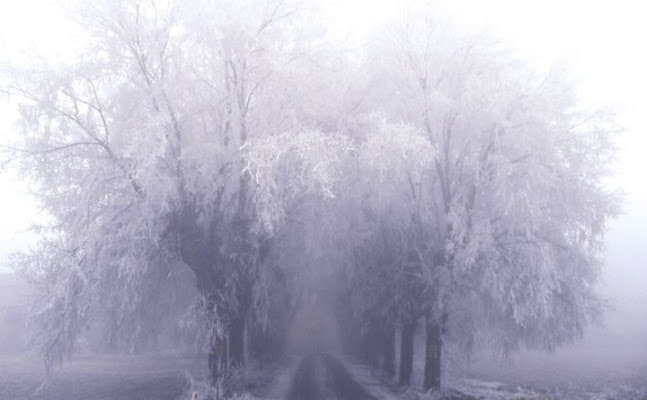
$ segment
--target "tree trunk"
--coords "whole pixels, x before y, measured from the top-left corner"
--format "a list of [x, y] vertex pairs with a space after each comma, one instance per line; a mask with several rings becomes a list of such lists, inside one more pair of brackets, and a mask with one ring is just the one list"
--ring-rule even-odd
[[381, 339], [382, 333], [380, 329], [377, 325], [372, 323], [368, 331], [363, 334], [362, 341], [364, 349], [364, 361], [369, 365], [376, 368], [380, 367], [379, 357], [379, 353], [381, 350]]
[[399, 385], [409, 385], [410, 383], [413, 366], [413, 350], [415, 327], [415, 322], [403, 323], [401, 330], [400, 364], [399, 375]]
[[244, 362], [244, 346], [245, 324], [245, 316], [243, 312], [243, 315], [238, 316], [231, 321], [228, 331], [229, 331], [229, 351], [230, 361], [232, 366], [241, 366]]
[[383, 350], [382, 348], [383, 355], [382, 370], [389, 378], [394, 376], [395, 371], [395, 327], [390, 325], [385, 328], [383, 342]]
[[218, 334], [214, 332], [212, 334], [210, 349], [208, 357], [208, 363], [210, 383], [212, 387], [218, 387], [226, 369], [227, 361], [225, 338], [216, 335]]
[[431, 389], [435, 390], [439, 390], [441, 386], [441, 361], [442, 339], [442, 332], [441, 323], [433, 318], [431, 313], [427, 313], [426, 320], [426, 345], [425, 358], [424, 381], [424, 390], [426, 391]]

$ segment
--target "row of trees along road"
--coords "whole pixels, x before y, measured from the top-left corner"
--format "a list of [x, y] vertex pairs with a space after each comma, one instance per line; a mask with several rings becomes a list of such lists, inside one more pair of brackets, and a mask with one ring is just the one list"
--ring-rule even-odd
[[156, 335], [192, 301], [195, 333], [206, 342], [212, 384], [218, 385], [247, 358], [271, 358], [284, 348], [290, 321], [299, 306], [310, 271], [328, 267], [339, 282], [337, 316], [346, 321], [345, 342], [390, 374], [395, 374], [395, 331], [401, 331], [399, 382], [407, 385], [411, 379], [414, 331], [422, 318], [426, 334], [424, 389], [440, 387], [442, 349], [451, 343], [467, 352], [487, 344], [508, 353], [523, 346], [548, 349], [575, 338], [602, 313], [605, 304], [595, 291], [605, 224], [616, 208], [616, 199], [602, 184], [612, 152], [613, 127], [603, 114], [579, 108], [573, 90], [560, 72], [535, 73], [484, 38], [462, 35], [425, 8], [376, 34], [368, 46], [348, 50], [325, 40], [313, 6], [274, 0], [235, 3], [104, 0], [81, 6], [76, 14], [87, 34], [87, 45], [74, 63], [52, 66], [42, 62], [4, 68], [4, 90], [20, 107], [20, 140], [5, 153], [33, 183], [35, 196], [48, 217], [38, 248], [15, 259], [18, 267], [39, 291], [33, 311], [38, 343], [48, 369], [72, 356], [77, 338], [91, 326], [101, 325], [109, 337], [134, 349]]

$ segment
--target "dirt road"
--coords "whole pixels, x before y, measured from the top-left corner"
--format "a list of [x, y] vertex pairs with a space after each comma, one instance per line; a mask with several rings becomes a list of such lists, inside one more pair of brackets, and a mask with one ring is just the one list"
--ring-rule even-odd
[[373, 400], [376, 398], [368, 392], [363, 386], [359, 384], [342, 364], [339, 360], [330, 355], [324, 354], [318, 355], [307, 355], [299, 364], [291, 383], [287, 396], [287, 400], [301, 400], [336, 399], [341, 400], [346, 399], [351, 400]]

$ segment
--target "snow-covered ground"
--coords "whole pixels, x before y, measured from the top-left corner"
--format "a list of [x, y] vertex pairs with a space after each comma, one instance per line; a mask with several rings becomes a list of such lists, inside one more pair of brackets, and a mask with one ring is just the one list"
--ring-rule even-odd
[[580, 400], [602, 400], [647, 399], [647, 358], [643, 349], [630, 349], [614, 348], [583, 351], [579, 349], [550, 354], [529, 352], [523, 353], [508, 362], [494, 360], [488, 357], [477, 360], [472, 367], [467, 379], [459, 379], [452, 383], [464, 392], [487, 399], [536, 398]]
[[[647, 362], [636, 354], [634, 363], [629, 362], [627, 353], [624, 363], [604, 356], [597, 361], [592, 357], [579, 359], [573, 355], [557, 357], [553, 355], [524, 354], [514, 360], [513, 365], [485, 358], [478, 359], [467, 375], [446, 380], [447, 398], [465, 400], [481, 399], [488, 400], [647, 400]], [[81, 357], [58, 371], [50, 384], [36, 396], [32, 395], [44, 378], [42, 366], [38, 361], [22, 357], [1, 356], [0, 361], [0, 400], [42, 399], [55, 400], [149, 400], [185, 400], [190, 398], [187, 376], [191, 376], [197, 380], [204, 379], [204, 360], [172, 357], [130, 356], [103, 356]], [[347, 357], [338, 357], [345, 368], [376, 399], [439, 400], [440, 396], [424, 394], [419, 390], [418, 379], [421, 372], [417, 367], [414, 373], [414, 385], [408, 391], [383, 381], [378, 372]], [[282, 363], [256, 370], [248, 378], [258, 380], [261, 384], [239, 399], [285, 399], [302, 356], [294, 355]]]
[[199, 378], [202, 373], [203, 359], [156, 356], [102, 356], [80, 357], [56, 371], [49, 383], [38, 390], [45, 378], [44, 371], [41, 361], [22, 356], [0, 356], [0, 400], [161, 400], [175, 400], [181, 397], [186, 390], [188, 373]]
[[[446, 388], [444, 396], [425, 394], [420, 390], [422, 370], [416, 365], [412, 387], [405, 390], [385, 381], [378, 371], [356, 362], [350, 357], [339, 357], [343, 364], [354, 378], [377, 399], [430, 400], [438, 400], [445, 398], [459, 400], [471, 400], [475, 399], [496, 400], [647, 400], [647, 360], [634, 352], [633, 361], [629, 354], [603, 357], [599, 352], [597, 360], [592, 355], [578, 357], [573, 353], [564, 353], [560, 355], [525, 353], [511, 361], [505, 362], [487, 357], [477, 360], [464, 376], [448, 377], [445, 382]], [[276, 377], [262, 398], [283, 399], [287, 392], [300, 357], [293, 357], [289, 366], [276, 373]]]

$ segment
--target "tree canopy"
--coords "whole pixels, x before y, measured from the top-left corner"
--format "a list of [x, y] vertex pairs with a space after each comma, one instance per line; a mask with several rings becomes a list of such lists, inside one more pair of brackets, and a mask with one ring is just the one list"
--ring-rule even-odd
[[[486, 344], [507, 353], [523, 346], [549, 349], [580, 336], [586, 326], [600, 316], [605, 304], [596, 291], [606, 221], [615, 214], [618, 199], [602, 184], [613, 153], [614, 126], [606, 114], [580, 108], [572, 85], [557, 69], [539, 74], [484, 38], [463, 35], [425, 10], [379, 32], [366, 48], [351, 50], [325, 40], [312, 5], [271, 0], [234, 3], [105, 0], [81, 7], [79, 16], [89, 38], [87, 52], [72, 65], [59, 68], [41, 64], [6, 68], [4, 89], [20, 106], [20, 141], [5, 152], [34, 183], [34, 194], [52, 222], [41, 228], [41, 245], [18, 258], [16, 265], [39, 289], [33, 317], [39, 330], [38, 341], [48, 369], [72, 355], [77, 338], [93, 326], [101, 326], [109, 343], [136, 351], [161, 332], [188, 326], [205, 346], [213, 385], [224, 385], [229, 368], [242, 365], [246, 355], [269, 358], [268, 349], [285, 349], [287, 333], [304, 303], [327, 300], [336, 317], [345, 324], [344, 341], [393, 374], [395, 329], [402, 331], [402, 354], [408, 353], [418, 320], [424, 319], [427, 338], [425, 388], [440, 386], [441, 349], [453, 344], [467, 352]], [[409, 383], [411, 361], [401, 356], [400, 383]]]

